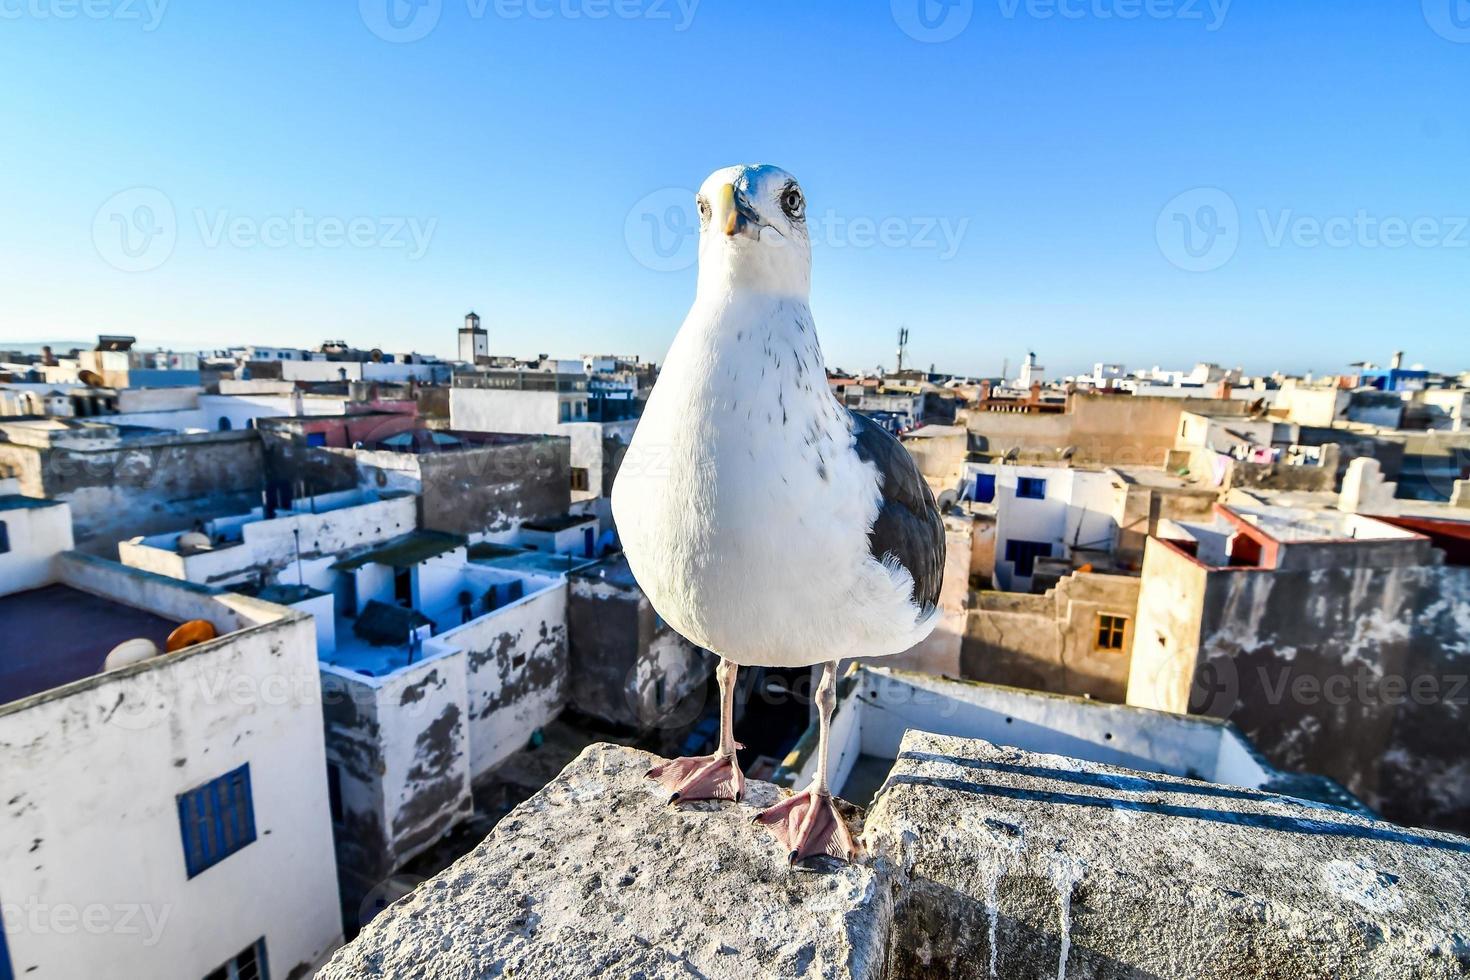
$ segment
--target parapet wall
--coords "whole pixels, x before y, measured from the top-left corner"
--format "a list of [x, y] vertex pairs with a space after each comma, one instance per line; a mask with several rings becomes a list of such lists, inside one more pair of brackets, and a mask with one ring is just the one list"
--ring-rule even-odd
[[643, 775], [655, 757], [619, 746], [594, 745], [539, 793], [507, 816], [479, 848], [384, 912], [319, 975], [324, 980], [387, 978], [790, 978], [905, 980], [953, 978], [1444, 978], [1470, 976], [1470, 840], [1405, 829], [1335, 809], [1259, 792], [1006, 749], [985, 742], [909, 732], [884, 790], [866, 819], [866, 857], [858, 864], [791, 870], [778, 844], [748, 819], [780, 794], [770, 784], [749, 783], [746, 802], [673, 806]]

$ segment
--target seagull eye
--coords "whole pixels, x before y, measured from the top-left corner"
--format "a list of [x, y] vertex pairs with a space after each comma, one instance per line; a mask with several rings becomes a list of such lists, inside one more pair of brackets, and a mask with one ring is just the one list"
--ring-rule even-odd
[[793, 220], [799, 220], [804, 216], [805, 201], [799, 188], [793, 185], [787, 188], [781, 196], [780, 202], [784, 212]]
[[712, 217], [712, 210], [710, 204], [703, 196], [697, 197], [697, 204], [700, 216], [701, 227], [708, 225]]

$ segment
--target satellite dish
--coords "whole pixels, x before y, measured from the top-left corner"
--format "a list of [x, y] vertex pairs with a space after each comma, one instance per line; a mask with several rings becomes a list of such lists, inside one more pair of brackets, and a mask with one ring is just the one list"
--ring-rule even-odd
[[213, 544], [209, 536], [200, 532], [192, 531], [180, 535], [177, 542], [177, 551], [181, 554], [190, 554], [202, 551], [212, 550]]
[[159, 655], [158, 647], [152, 640], [145, 638], [135, 638], [118, 644], [108, 654], [104, 661], [103, 670], [110, 671], [145, 661]]
[[374, 348], [370, 353], [370, 360], [376, 363], [382, 362], [384, 355], [382, 349]]
[[89, 369], [84, 369], [78, 372], [78, 377], [81, 382], [91, 387], [105, 387], [104, 379], [97, 373]]
[[1020, 453], [1018, 447], [1012, 447], [1002, 456], [1004, 462], [1015, 462], [1019, 457]]
[[213, 639], [217, 636], [217, 632], [213, 624], [206, 620], [191, 620], [183, 624], [170, 633], [166, 641], [166, 652], [173, 653], [184, 649]]

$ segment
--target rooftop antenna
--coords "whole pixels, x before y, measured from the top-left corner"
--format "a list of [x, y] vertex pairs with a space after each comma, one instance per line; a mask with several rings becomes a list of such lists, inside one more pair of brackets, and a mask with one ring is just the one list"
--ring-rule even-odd
[[897, 362], [897, 368], [895, 373], [899, 374], [903, 373], [906, 356], [909, 337], [909, 331], [905, 326], [901, 326], [898, 333]]

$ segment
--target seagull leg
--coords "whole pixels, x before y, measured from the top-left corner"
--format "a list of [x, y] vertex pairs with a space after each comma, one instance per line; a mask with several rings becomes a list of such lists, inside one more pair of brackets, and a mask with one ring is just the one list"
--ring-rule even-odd
[[767, 827], [789, 850], [789, 860], [793, 864], [811, 857], [823, 854], [846, 861], [852, 860], [856, 847], [846, 823], [836, 807], [828, 785], [829, 728], [836, 700], [837, 661], [826, 664], [815, 697], [820, 719], [817, 773], [812, 784], [803, 792], [792, 796], [756, 816], [755, 822]]
[[669, 802], [715, 799], [740, 801], [744, 790], [744, 775], [738, 763], [737, 752], [742, 746], [735, 742], [733, 731], [733, 714], [735, 683], [738, 667], [734, 662], [721, 658], [715, 671], [722, 699], [720, 741], [716, 753], [710, 756], [682, 758], [663, 763], [648, 771], [646, 775], [673, 791]]

